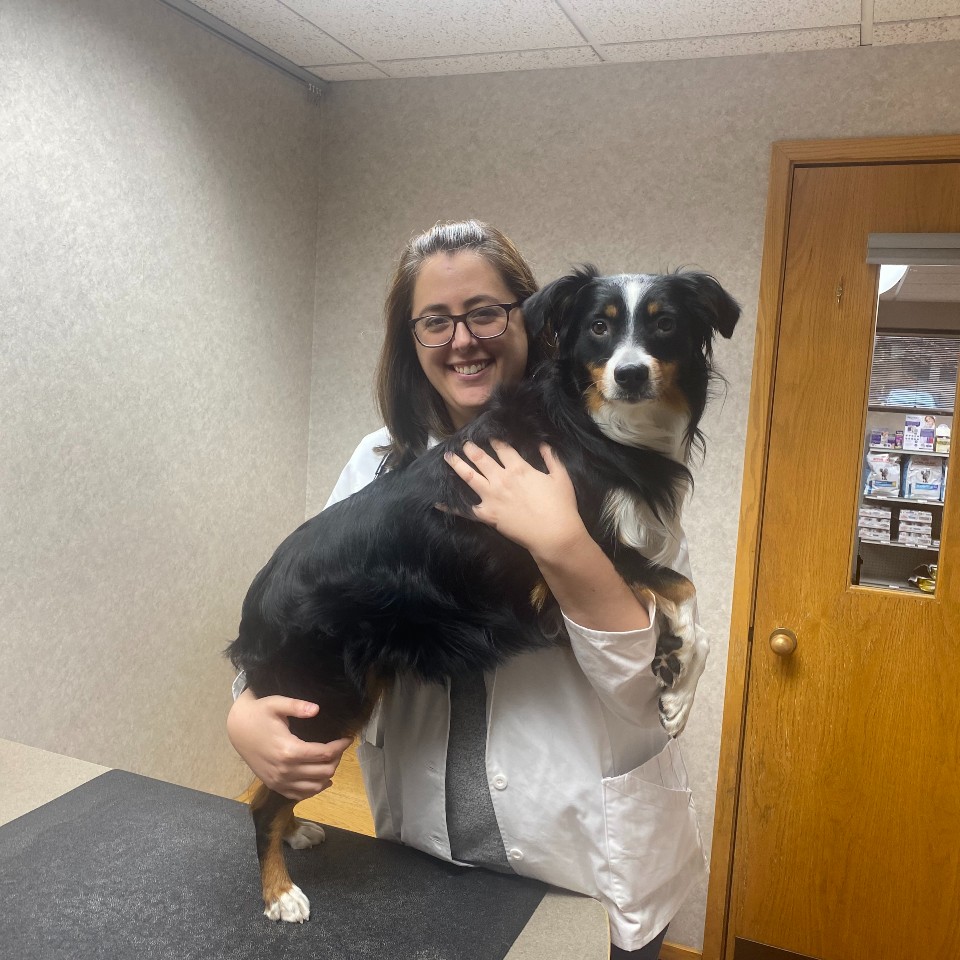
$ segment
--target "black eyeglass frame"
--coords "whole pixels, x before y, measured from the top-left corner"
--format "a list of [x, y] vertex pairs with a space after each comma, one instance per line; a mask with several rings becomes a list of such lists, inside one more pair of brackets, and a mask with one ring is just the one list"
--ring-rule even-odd
[[[463, 322], [473, 339], [482, 340], [494, 339], [506, 333], [509, 325], [512, 310], [522, 305], [523, 301], [509, 303], [482, 304], [465, 313], [457, 315], [428, 314], [413, 318], [409, 322], [409, 326], [419, 344], [428, 349], [444, 347], [453, 341], [456, 335], [457, 325]], [[467, 319], [471, 314], [492, 307], [500, 307], [506, 310], [506, 322], [503, 329], [494, 335], [482, 336], [475, 333]], [[419, 321], [432, 317], [441, 317], [453, 321], [453, 327], [449, 338], [441, 343], [425, 344], [419, 337], [415, 326]]]

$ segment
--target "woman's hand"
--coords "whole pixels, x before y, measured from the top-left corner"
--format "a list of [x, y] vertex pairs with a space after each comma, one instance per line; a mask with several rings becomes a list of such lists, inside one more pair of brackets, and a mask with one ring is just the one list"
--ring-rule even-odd
[[234, 747], [258, 778], [271, 789], [291, 799], [300, 800], [317, 794], [329, 787], [343, 753], [351, 743], [351, 739], [340, 739], [324, 745], [301, 740], [290, 731], [288, 721], [290, 717], [308, 718], [317, 715], [319, 708], [317, 704], [280, 696], [271, 696], [258, 699], [248, 688], [235, 701], [228, 715], [227, 728], [229, 738]]
[[501, 463], [471, 441], [464, 444], [463, 452], [473, 465], [456, 454], [448, 453], [445, 458], [454, 471], [482, 500], [473, 510], [474, 518], [491, 526], [504, 536], [528, 550], [536, 558], [561, 552], [577, 541], [589, 535], [578, 513], [575, 491], [566, 469], [547, 444], [540, 447], [548, 472], [544, 473], [532, 466], [510, 445], [496, 439], [490, 443]]
[[482, 500], [473, 510], [473, 517], [489, 525], [530, 552], [560, 608], [569, 619], [584, 627], [613, 633], [647, 628], [650, 624], [649, 610], [631, 591], [597, 543], [591, 537], [578, 512], [575, 491], [567, 471], [548, 446], [540, 447], [548, 472], [544, 474], [526, 462], [511, 445], [498, 441], [491, 441], [500, 463], [470, 441], [462, 449], [473, 465], [454, 453], [444, 455], [455, 472]]

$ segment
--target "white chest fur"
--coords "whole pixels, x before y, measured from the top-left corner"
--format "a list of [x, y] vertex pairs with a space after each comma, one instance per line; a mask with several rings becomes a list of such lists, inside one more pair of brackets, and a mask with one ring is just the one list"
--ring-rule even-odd
[[603, 433], [611, 439], [628, 446], [645, 447], [655, 450], [681, 463], [685, 462], [685, 433], [688, 424], [689, 414], [656, 402], [649, 401], [639, 403], [607, 402], [591, 415]]
[[606, 496], [604, 506], [604, 518], [616, 538], [623, 544], [636, 550], [651, 562], [670, 566], [678, 554], [680, 543], [680, 528], [678, 517], [658, 518], [646, 503], [620, 490], [614, 490]]

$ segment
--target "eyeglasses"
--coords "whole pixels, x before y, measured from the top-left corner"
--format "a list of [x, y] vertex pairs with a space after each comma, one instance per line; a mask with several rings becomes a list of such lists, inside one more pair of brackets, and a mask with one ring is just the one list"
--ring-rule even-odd
[[409, 324], [418, 342], [425, 347], [431, 348], [445, 346], [453, 340], [456, 333], [457, 324], [463, 322], [472, 336], [479, 340], [491, 339], [502, 335], [506, 331], [511, 311], [520, 305], [522, 301], [511, 303], [485, 305], [459, 315], [427, 315], [412, 319]]

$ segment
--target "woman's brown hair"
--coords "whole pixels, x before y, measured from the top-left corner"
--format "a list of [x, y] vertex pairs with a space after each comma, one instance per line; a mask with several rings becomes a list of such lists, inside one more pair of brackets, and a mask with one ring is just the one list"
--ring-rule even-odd
[[[444, 438], [454, 432], [445, 404], [423, 372], [418, 359], [409, 322], [412, 316], [413, 290], [424, 260], [438, 253], [451, 254], [466, 250], [479, 253], [496, 269], [513, 296], [522, 301], [537, 291], [537, 285], [530, 268], [513, 243], [497, 229], [475, 219], [459, 222], [440, 222], [429, 230], [412, 238], [402, 251], [385, 304], [385, 335], [376, 373], [376, 401], [393, 443], [383, 449], [386, 453], [385, 468], [404, 467], [427, 449], [429, 437]], [[546, 332], [528, 345], [526, 376], [551, 353], [551, 342]]]

